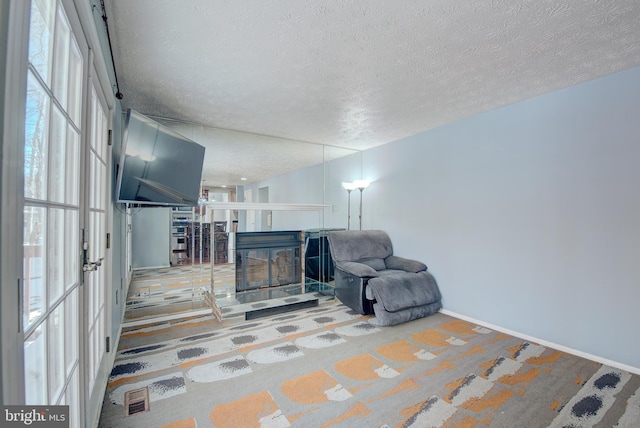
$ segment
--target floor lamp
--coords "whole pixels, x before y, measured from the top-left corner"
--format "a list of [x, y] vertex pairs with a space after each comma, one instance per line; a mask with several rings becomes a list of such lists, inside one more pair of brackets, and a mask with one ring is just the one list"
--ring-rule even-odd
[[351, 193], [356, 187], [354, 183], [347, 182], [343, 182], [342, 184], [343, 188], [347, 190], [348, 194], [348, 217], [347, 230], [350, 230], [350, 218], [351, 214], [350, 203], [350, 199]]
[[365, 180], [357, 180], [352, 183], [356, 189], [357, 187], [360, 191], [360, 201], [359, 222], [359, 227], [361, 231], [362, 229], [362, 194], [363, 190], [367, 188], [369, 186], [370, 182], [371, 181]]

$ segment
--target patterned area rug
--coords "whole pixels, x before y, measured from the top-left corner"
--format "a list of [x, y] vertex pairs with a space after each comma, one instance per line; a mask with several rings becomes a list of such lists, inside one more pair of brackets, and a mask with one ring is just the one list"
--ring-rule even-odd
[[[100, 422], [101, 427], [442, 427], [488, 426], [493, 427], [640, 427], [640, 376], [532, 343], [438, 313], [426, 318], [391, 327], [379, 327], [338, 303], [250, 321], [219, 323], [207, 317], [124, 330], [106, 394]], [[149, 395], [149, 410], [125, 418], [125, 392], [147, 387]]]

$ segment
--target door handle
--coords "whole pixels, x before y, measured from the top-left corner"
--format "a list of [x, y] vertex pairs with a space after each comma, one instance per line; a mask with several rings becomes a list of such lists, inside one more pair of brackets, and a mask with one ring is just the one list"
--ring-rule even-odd
[[104, 258], [100, 258], [99, 260], [92, 262], [88, 262], [83, 265], [83, 272], [94, 271], [96, 271], [101, 265]]
[[89, 243], [85, 239], [85, 230], [81, 228], [82, 238], [82, 256], [83, 262], [82, 271], [85, 272], [96, 271], [102, 264], [104, 258], [101, 258], [95, 261], [89, 261]]

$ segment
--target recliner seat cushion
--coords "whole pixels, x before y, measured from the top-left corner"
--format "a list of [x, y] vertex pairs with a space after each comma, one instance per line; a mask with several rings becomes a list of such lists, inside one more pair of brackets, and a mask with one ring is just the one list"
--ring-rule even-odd
[[434, 277], [426, 271], [416, 273], [399, 272], [372, 278], [368, 282], [368, 287], [367, 294], [372, 294], [378, 304], [382, 305], [387, 312], [394, 312], [405, 309], [430, 304], [441, 300], [441, 296]]
[[361, 260], [359, 262], [368, 266], [372, 268], [377, 271], [384, 270], [386, 267], [384, 259], [380, 258], [373, 258], [369, 259]]

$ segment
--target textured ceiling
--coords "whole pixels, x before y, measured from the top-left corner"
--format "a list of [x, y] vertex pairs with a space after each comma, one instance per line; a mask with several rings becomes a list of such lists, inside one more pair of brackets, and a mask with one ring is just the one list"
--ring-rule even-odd
[[[640, 2], [636, 0], [465, 0], [405, 0], [401, 2], [386, 0], [318, 1], [305, 0], [105, 0], [116, 69], [124, 105], [150, 115], [253, 134], [276, 152], [278, 138], [357, 149], [376, 146], [488, 110], [640, 65]], [[230, 140], [220, 139], [214, 151], [234, 151], [235, 168], [257, 170], [256, 177], [274, 175], [274, 171], [260, 173], [261, 162], [245, 161], [241, 149]], [[224, 178], [215, 176], [211, 167], [209, 180], [218, 182]]]

